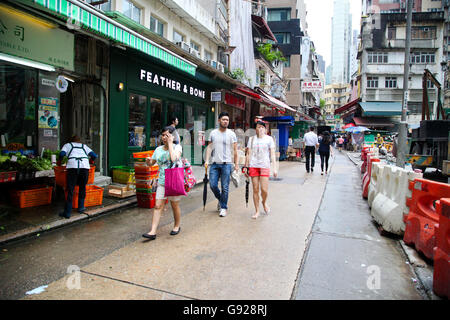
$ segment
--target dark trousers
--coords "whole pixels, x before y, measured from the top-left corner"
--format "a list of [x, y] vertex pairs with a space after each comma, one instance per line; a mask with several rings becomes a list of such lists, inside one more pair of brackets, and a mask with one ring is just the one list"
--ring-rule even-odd
[[306, 165], [306, 169], [308, 172], [314, 168], [315, 164], [315, 147], [313, 146], [307, 146], [305, 147]]
[[324, 170], [324, 163], [325, 165], [326, 171], [328, 171], [328, 166], [329, 162], [330, 152], [323, 152], [319, 151], [321, 162], [321, 167], [322, 173]]
[[73, 194], [75, 186], [77, 185], [79, 186], [78, 197], [78, 208], [84, 208], [84, 203], [86, 195], [86, 185], [88, 180], [89, 174], [89, 169], [68, 169], [67, 172], [67, 197], [64, 211], [64, 215], [70, 216], [72, 210], [72, 206]]

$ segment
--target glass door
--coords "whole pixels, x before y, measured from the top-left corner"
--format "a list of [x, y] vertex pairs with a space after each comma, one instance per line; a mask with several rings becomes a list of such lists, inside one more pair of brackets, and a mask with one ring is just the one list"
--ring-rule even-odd
[[164, 126], [163, 123], [163, 107], [162, 100], [154, 98], [151, 98], [151, 102], [150, 105], [151, 109], [150, 128], [151, 132], [149, 145], [149, 149], [153, 150], [154, 149], [159, 146], [161, 142], [160, 139], [161, 132]]
[[203, 160], [202, 156], [205, 145], [205, 133], [207, 125], [207, 110], [203, 107], [188, 105], [186, 105], [185, 110], [185, 128], [189, 131], [190, 135], [190, 146], [182, 145], [186, 149], [183, 153], [186, 158], [194, 165], [201, 165]]
[[133, 161], [132, 153], [141, 151], [146, 150], [146, 146], [148, 145], [148, 116], [147, 107], [148, 109], [147, 96], [131, 93], [130, 92], [129, 99], [129, 106], [128, 129], [128, 141], [129, 165], [131, 165]]

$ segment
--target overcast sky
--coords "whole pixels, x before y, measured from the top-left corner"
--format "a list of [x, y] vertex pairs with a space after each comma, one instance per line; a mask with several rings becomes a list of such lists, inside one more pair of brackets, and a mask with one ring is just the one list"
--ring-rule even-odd
[[[333, 13], [333, 6], [334, 0], [305, 0], [307, 12], [308, 33], [315, 45], [316, 52], [324, 57], [327, 67], [331, 62], [331, 20]], [[350, 0], [350, 6], [352, 17], [352, 29], [359, 31], [360, 27], [361, 4], [361, 0]]]

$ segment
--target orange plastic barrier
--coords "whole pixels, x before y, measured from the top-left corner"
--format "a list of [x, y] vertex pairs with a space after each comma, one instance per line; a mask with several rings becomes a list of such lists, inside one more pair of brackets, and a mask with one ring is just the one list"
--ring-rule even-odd
[[367, 199], [368, 197], [368, 191], [371, 177], [372, 167], [372, 163], [376, 162], [380, 162], [380, 159], [376, 157], [370, 156], [368, 156], [368, 167], [367, 171], [364, 176], [362, 181], [363, 193], [362, 195], [364, 199]]
[[409, 212], [404, 221], [406, 225], [403, 239], [406, 244], [411, 245], [415, 245], [416, 250], [422, 252], [428, 259], [433, 259], [433, 249], [436, 245], [435, 231], [439, 221], [439, 216], [434, 206], [435, 201], [450, 197], [450, 185], [429, 180], [423, 179], [416, 179], [410, 182], [409, 189], [412, 190], [412, 197], [406, 200], [406, 204], [409, 208]]
[[433, 251], [434, 255], [433, 291], [439, 296], [450, 298], [450, 198], [444, 198], [436, 203], [436, 208], [439, 215], [439, 224], [436, 230], [436, 246]]

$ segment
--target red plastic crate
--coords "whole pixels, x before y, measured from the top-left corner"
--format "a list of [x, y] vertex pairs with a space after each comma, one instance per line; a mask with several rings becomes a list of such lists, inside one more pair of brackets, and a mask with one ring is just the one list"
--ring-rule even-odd
[[29, 190], [12, 190], [10, 193], [12, 204], [21, 208], [33, 207], [37, 206], [46, 205], [51, 203], [53, 187], [45, 186], [41, 185], [31, 186]]
[[[90, 185], [86, 186], [86, 196], [84, 206], [87, 207], [97, 206], [102, 205], [103, 199], [103, 188], [93, 185]], [[78, 199], [79, 187], [75, 185], [72, 202], [72, 208], [77, 210], [78, 206]], [[66, 190], [65, 193], [65, 197], [67, 201], [67, 196], [68, 192]]]
[[155, 199], [156, 193], [148, 193], [141, 194], [143, 193], [137, 193], [136, 195], [137, 197], [138, 207], [143, 208], [154, 208], [156, 203], [156, 197]]
[[17, 179], [16, 178], [17, 171], [12, 171], [8, 172], [0, 172], [0, 183], [7, 182], [13, 182]]
[[[67, 184], [67, 171], [66, 166], [55, 166], [54, 168], [56, 185], [62, 186], [62, 187], [66, 188]], [[87, 184], [89, 185], [94, 183], [95, 173], [95, 166], [91, 165], [89, 171], [89, 175]]]

